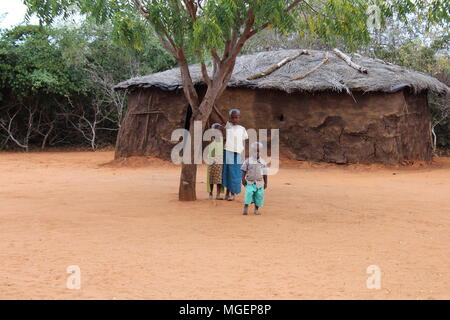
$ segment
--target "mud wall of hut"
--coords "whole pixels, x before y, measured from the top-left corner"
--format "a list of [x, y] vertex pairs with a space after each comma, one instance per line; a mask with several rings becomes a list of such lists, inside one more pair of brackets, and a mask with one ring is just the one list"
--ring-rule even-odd
[[[397, 163], [404, 160], [420, 160], [431, 161], [432, 153], [430, 131], [430, 118], [426, 93], [415, 95], [405, 91], [394, 93], [353, 93], [353, 96], [331, 92], [311, 94], [304, 93], [288, 94], [278, 91], [229, 88], [216, 104], [224, 117], [230, 108], [240, 108], [242, 113], [242, 124], [248, 128], [279, 128], [282, 154], [288, 152], [293, 157], [300, 160], [319, 161], [338, 163]], [[130, 97], [129, 109], [119, 134], [116, 151], [116, 158], [134, 155], [150, 155], [170, 159], [170, 152], [173, 146], [170, 140], [172, 130], [183, 127], [185, 123], [187, 103], [181, 91], [168, 92], [157, 89], [136, 90]], [[220, 118], [213, 112], [210, 122], [220, 122]]]
[[120, 158], [134, 156], [141, 156], [150, 155], [165, 159], [170, 159], [170, 154], [174, 144], [170, 141], [172, 132], [177, 128], [183, 128], [186, 116], [187, 104], [182, 91], [165, 91], [153, 88], [136, 90], [130, 93], [128, 103], [128, 109], [118, 134], [116, 145], [115, 157]]

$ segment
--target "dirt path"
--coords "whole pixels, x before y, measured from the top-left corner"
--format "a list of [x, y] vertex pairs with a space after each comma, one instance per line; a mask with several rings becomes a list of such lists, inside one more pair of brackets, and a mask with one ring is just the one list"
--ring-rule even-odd
[[[150, 166], [137, 168], [106, 167], [99, 165], [112, 160], [112, 152], [85, 153], [0, 153], [0, 299], [54, 299], [58, 298], [141, 299], [317, 299], [353, 298], [376, 299], [450, 299], [450, 159], [441, 159], [432, 167], [401, 169], [390, 169], [371, 166], [339, 167], [286, 164], [275, 177], [271, 177], [262, 216], [241, 216], [242, 194], [236, 202], [206, 201], [204, 167], [200, 170], [198, 187], [200, 200], [194, 203], [179, 203], [177, 197], [179, 168], [156, 160]], [[378, 265], [382, 272], [382, 289], [369, 291], [366, 286], [368, 265]], [[81, 290], [66, 289], [66, 267], [77, 264], [81, 269]]]

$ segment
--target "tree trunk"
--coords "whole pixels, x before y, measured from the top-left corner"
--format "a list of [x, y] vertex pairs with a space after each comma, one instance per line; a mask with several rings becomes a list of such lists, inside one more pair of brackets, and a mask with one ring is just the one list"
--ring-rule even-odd
[[179, 190], [179, 201], [196, 201], [196, 182], [197, 164], [182, 164], [181, 170]]
[[[194, 131], [195, 125], [195, 120], [202, 121], [201, 133], [203, 134], [205, 122], [200, 119], [196, 119], [193, 117], [191, 117], [189, 130], [190, 138], [187, 143], [190, 143], [190, 157], [191, 163], [182, 163], [181, 170], [179, 188], [179, 201], [196, 201], [196, 182], [197, 164], [195, 164], [195, 150], [194, 144], [196, 140]], [[199, 149], [202, 153], [202, 144]]]
[[[195, 110], [193, 107], [193, 115], [191, 119], [189, 131], [191, 136], [191, 164], [182, 164], [179, 189], [179, 201], [196, 201], [196, 180], [197, 166], [194, 162], [195, 156], [195, 150], [194, 143], [196, 139], [194, 135], [194, 121], [202, 121], [201, 134], [204, 132], [206, 123], [209, 118], [216, 100], [218, 99], [225, 89], [230, 78], [235, 64], [235, 59], [232, 59], [228, 64], [217, 71], [211, 84], [208, 88], [199, 106]], [[203, 152], [202, 147], [199, 152]], [[203, 137], [199, 139], [203, 141]]]
[[194, 131], [195, 121], [201, 121], [202, 124], [201, 129], [201, 134], [203, 135], [206, 123], [212, 111], [215, 101], [218, 97], [220, 90], [216, 89], [214, 90], [208, 90], [200, 106], [200, 110], [206, 110], [202, 113], [198, 113], [192, 116], [190, 123], [189, 131], [191, 138], [189, 142], [191, 143], [191, 164], [182, 164], [179, 189], [179, 201], [196, 201], [196, 180], [197, 166], [194, 161], [196, 148], [194, 146], [196, 141], [201, 143], [199, 150], [203, 155], [203, 150], [202, 146], [203, 138], [195, 137]]

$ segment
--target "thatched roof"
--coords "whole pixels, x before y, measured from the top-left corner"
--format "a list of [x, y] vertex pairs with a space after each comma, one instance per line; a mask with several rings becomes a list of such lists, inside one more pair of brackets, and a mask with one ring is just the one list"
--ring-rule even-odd
[[[352, 57], [354, 62], [368, 69], [368, 73], [364, 74], [352, 68], [343, 60], [333, 53], [329, 52], [329, 61], [314, 72], [303, 79], [294, 81], [290, 78], [306, 73], [320, 63], [324, 58], [326, 52], [310, 50], [310, 55], [303, 55], [288, 63], [269, 75], [255, 80], [246, 80], [251, 76], [264, 71], [278, 63], [282, 60], [296, 54], [299, 50], [281, 50], [264, 52], [238, 57], [232, 78], [227, 86], [232, 87], [239, 87], [273, 89], [285, 91], [289, 93], [299, 91], [313, 92], [318, 91], [327, 91], [348, 92], [355, 91], [372, 92], [376, 91], [391, 92], [404, 87], [409, 87], [415, 92], [428, 90], [443, 94], [450, 94], [450, 88], [436, 79], [423, 73], [414, 71], [376, 59], [359, 56]], [[140, 87], [156, 87], [166, 90], [174, 90], [182, 87], [179, 67], [167, 71], [151, 74], [146, 76], [133, 78], [115, 85], [116, 90]], [[202, 84], [203, 82], [200, 68], [198, 64], [190, 67], [192, 77], [195, 84]]]

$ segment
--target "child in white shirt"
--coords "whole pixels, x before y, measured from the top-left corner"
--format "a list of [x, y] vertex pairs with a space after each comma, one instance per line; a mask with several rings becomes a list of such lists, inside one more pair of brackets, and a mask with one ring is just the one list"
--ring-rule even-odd
[[226, 140], [224, 150], [224, 159], [222, 175], [222, 184], [226, 189], [226, 194], [225, 199], [231, 201], [235, 200], [235, 194], [239, 194], [241, 191], [241, 186], [242, 172], [240, 169], [242, 161], [241, 158], [241, 154], [244, 150], [245, 146], [245, 140], [249, 139], [246, 129], [240, 125], [240, 111], [237, 109], [232, 109], [229, 113], [229, 120], [226, 125]]

